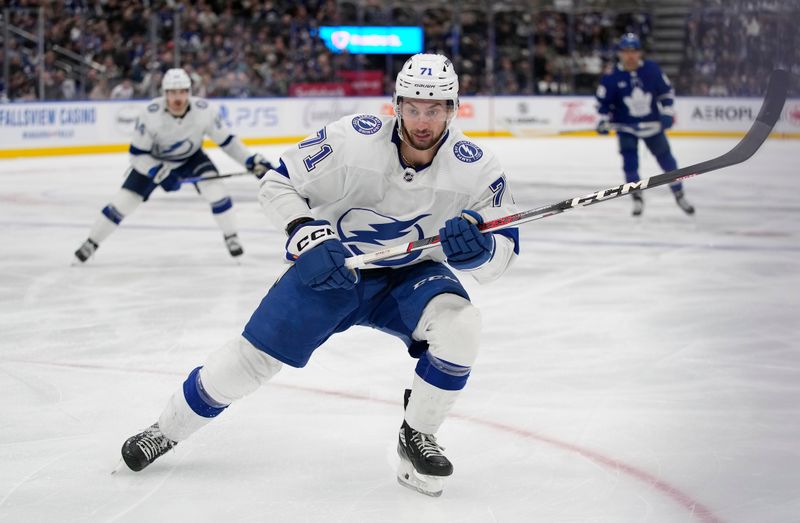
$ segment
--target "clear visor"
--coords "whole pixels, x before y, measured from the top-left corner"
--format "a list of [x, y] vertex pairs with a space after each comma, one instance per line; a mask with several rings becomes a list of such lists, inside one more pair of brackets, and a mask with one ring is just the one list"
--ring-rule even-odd
[[446, 122], [451, 116], [453, 112], [452, 103], [447, 101], [439, 101], [433, 102], [429, 101], [401, 100], [399, 104], [400, 115], [404, 121], [409, 122], [417, 121], [436, 122]]

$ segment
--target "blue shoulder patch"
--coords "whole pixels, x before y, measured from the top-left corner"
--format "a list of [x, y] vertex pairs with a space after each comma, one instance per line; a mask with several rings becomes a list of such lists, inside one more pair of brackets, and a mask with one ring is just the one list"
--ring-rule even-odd
[[359, 115], [353, 118], [352, 123], [353, 128], [358, 132], [365, 135], [372, 135], [379, 131], [382, 126], [382, 122], [378, 117], [371, 115]]
[[160, 106], [156, 103], [154, 103], [149, 105], [148, 104], [147, 110], [150, 112], [154, 112], [158, 111], [159, 107]]
[[205, 109], [208, 107], [208, 103], [204, 100], [195, 100], [194, 104], [197, 108], [201, 109]]
[[469, 141], [462, 140], [453, 145], [453, 149], [454, 155], [463, 162], [468, 163], [472, 163], [481, 159], [483, 155], [483, 152], [481, 148]]

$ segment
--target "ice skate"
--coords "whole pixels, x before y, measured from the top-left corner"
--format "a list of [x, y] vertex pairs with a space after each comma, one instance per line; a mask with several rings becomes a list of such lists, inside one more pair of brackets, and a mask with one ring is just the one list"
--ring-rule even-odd
[[92, 239], [88, 238], [79, 248], [74, 254], [77, 260], [81, 263], [85, 262], [92, 256], [99, 246]]
[[224, 236], [226, 245], [228, 249], [231, 256], [236, 257], [241, 256], [244, 252], [240, 242], [236, 233]]
[[694, 207], [686, 200], [685, 195], [682, 189], [674, 191], [674, 196], [677, 204], [685, 213], [689, 215], [694, 215], [695, 211]]
[[440, 496], [443, 490], [444, 477], [451, 475], [453, 471], [452, 463], [441, 453], [444, 449], [439, 446], [434, 436], [419, 432], [413, 429], [404, 421], [400, 429], [397, 449], [400, 460], [397, 477], [400, 484], [423, 494], [434, 497]]
[[631, 195], [634, 203], [632, 212], [632, 216], [641, 216], [643, 212], [644, 203], [643, 198], [639, 193], [634, 192]]
[[122, 458], [127, 466], [134, 471], [140, 471], [149, 465], [158, 458], [173, 448], [178, 443], [169, 439], [161, 433], [157, 422], [144, 431], [129, 438], [123, 445], [121, 450]]

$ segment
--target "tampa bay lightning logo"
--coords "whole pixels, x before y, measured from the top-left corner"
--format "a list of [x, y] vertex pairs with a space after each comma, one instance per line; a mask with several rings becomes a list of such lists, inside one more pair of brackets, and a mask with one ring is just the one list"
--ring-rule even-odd
[[478, 161], [483, 155], [483, 150], [471, 142], [462, 140], [456, 143], [453, 147], [454, 155], [463, 162], [468, 163], [472, 163]]
[[379, 131], [382, 126], [382, 122], [378, 117], [371, 115], [359, 115], [352, 119], [353, 128], [358, 132], [365, 135], [372, 135]]
[[[343, 214], [337, 223], [337, 231], [341, 239], [354, 254], [359, 255], [406, 242], [415, 241], [424, 238], [424, 232], [418, 222], [430, 214], [425, 214], [404, 221], [380, 214], [370, 209], [358, 208], [353, 208]], [[394, 266], [406, 264], [421, 256], [422, 251], [415, 251], [403, 256], [377, 262], [373, 265], [386, 266]]]
[[189, 140], [180, 140], [158, 151], [157, 157], [161, 159], [182, 159], [188, 156], [193, 149], [193, 143]]

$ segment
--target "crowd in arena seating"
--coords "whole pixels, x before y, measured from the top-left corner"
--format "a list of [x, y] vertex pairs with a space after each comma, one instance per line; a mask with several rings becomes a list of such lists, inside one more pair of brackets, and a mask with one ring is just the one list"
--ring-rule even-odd
[[[607, 9], [580, 10], [568, 13], [549, 8], [532, 12], [513, 8], [488, 10], [455, 6], [444, 1], [423, 7], [400, 7], [376, 0], [358, 6], [345, 0], [263, 1], [172, 0], [137, 2], [122, 0], [69, 0], [61, 2], [45, 2], [45, 97], [52, 100], [145, 98], [157, 95], [162, 73], [179, 62], [191, 75], [196, 95], [211, 97], [287, 96], [292, 85], [299, 82], [325, 83], [340, 81], [338, 71], [375, 70], [384, 72], [384, 94], [392, 93], [392, 80], [405, 56], [333, 54], [315, 34], [319, 25], [399, 25], [424, 25], [426, 51], [451, 55], [459, 72], [462, 94], [591, 94], [604, 70], [614, 62], [614, 42], [622, 32], [638, 32], [646, 44], [652, 28], [647, 13], [620, 13]], [[736, 3], [736, 10], [721, 0], [699, 0], [688, 22], [686, 57], [681, 76], [675, 83], [679, 94], [739, 95], [761, 90], [759, 78], [781, 52], [797, 64], [797, 28], [769, 8], [777, 1], [761, 0]], [[35, 50], [29, 41], [15, 34], [9, 45], [10, 83], [4, 91], [13, 100], [38, 100], [38, 75]], [[9, 23], [32, 36], [37, 32], [37, 0], [11, 0]], [[86, 57], [93, 64], [82, 71], [76, 62], [64, 64], [68, 54]]]
[[800, 74], [800, 37], [797, 32], [800, 21], [800, 3], [771, 0], [749, 0], [734, 2], [723, 0], [698, 0], [690, 15], [687, 24], [686, 49], [681, 73], [676, 83], [676, 90], [703, 96], [756, 96], [762, 94], [765, 80], [773, 69], [782, 67]]

